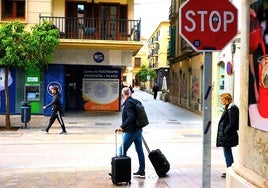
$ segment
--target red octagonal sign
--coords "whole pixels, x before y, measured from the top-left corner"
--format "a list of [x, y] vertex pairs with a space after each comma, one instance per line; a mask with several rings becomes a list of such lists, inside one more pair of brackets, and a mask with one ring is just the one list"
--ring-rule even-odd
[[236, 35], [238, 30], [237, 27], [238, 18], [237, 17], [238, 12], [236, 7], [228, 0], [189, 0], [180, 7], [179, 12], [180, 20], [179, 25], [179, 31], [181, 36], [197, 51], [218, 51], [223, 49]]

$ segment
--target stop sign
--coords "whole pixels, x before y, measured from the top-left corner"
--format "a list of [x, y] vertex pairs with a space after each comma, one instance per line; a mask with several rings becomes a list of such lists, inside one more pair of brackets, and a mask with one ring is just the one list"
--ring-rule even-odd
[[179, 31], [181, 36], [197, 51], [217, 51], [221, 50], [234, 38], [238, 31], [237, 26], [238, 19], [237, 18], [237, 8], [228, 0], [188, 0], [180, 7], [179, 12], [180, 21], [179, 22]]

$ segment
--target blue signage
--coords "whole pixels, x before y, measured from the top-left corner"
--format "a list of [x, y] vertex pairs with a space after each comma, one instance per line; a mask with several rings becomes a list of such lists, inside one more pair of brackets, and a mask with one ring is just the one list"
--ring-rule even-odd
[[47, 91], [49, 94], [49, 95], [53, 96], [52, 91], [51, 92], [52, 87], [56, 87], [54, 86], [58, 87], [58, 92], [61, 93], [62, 91], [62, 87], [60, 83], [56, 81], [52, 81], [48, 83], [47, 87]]
[[96, 63], [100, 63], [104, 61], [104, 54], [101, 52], [96, 52], [93, 57], [93, 58]]
[[[59, 93], [62, 95], [61, 100], [61, 104], [62, 102], [64, 108], [65, 104], [65, 92], [64, 94], [65, 88], [65, 70], [64, 65], [55, 65], [49, 64], [47, 70], [46, 69], [45, 80], [45, 87], [44, 89], [46, 90], [44, 99], [44, 103], [45, 105], [51, 102], [52, 98], [51, 87], [55, 86], [59, 88]], [[49, 109], [45, 109], [44, 111], [44, 115], [49, 115], [51, 114], [51, 110]]]

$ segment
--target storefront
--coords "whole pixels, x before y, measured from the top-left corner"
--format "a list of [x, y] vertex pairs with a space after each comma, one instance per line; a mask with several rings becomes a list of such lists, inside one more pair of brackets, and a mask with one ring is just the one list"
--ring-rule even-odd
[[[46, 72], [45, 81], [45, 104], [49, 103], [51, 99], [50, 87], [54, 85], [58, 86], [60, 90], [60, 94], [62, 95], [62, 103], [65, 111], [76, 111], [80, 110], [91, 111], [120, 111], [120, 91], [121, 69], [120, 67], [112, 66], [73, 65], [50, 65]], [[45, 111], [45, 115], [50, 112]]]
[[[51, 109], [49, 108], [43, 111], [42, 106], [51, 102], [52, 96], [50, 89], [53, 86], [58, 86], [64, 111], [120, 111], [120, 93], [121, 67], [117, 66], [104, 66], [82, 65], [69, 65], [49, 64], [44, 71], [29, 71], [25, 74], [23, 70], [11, 71], [9, 77], [10, 105], [10, 114], [20, 114], [21, 101], [28, 101], [31, 106], [31, 114], [39, 114], [50, 115]], [[5, 109], [4, 78], [4, 70], [1, 69], [0, 92], [1, 90], [0, 101], [0, 114], [5, 114]]]
[[[14, 69], [10, 69], [8, 76], [8, 86], [9, 90], [10, 104], [10, 113], [15, 113], [16, 99], [15, 101], [16, 85], [16, 73]], [[0, 68], [0, 114], [5, 114], [6, 104], [5, 87], [4, 82], [5, 84], [5, 73], [4, 68]]]

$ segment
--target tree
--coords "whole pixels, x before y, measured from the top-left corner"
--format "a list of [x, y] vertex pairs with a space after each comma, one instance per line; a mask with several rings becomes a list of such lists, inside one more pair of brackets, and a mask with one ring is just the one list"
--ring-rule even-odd
[[150, 77], [150, 81], [154, 80], [155, 79], [157, 75], [155, 70], [153, 69], [148, 69], [148, 73]]
[[3, 24], [0, 28], [0, 67], [4, 68], [5, 72], [5, 81], [4, 81], [6, 104], [6, 129], [11, 129], [10, 114], [10, 102], [8, 84], [8, 80], [9, 72], [11, 67], [19, 68], [23, 68], [25, 70], [30, 70], [41, 69], [46, 65], [53, 59], [53, 55], [56, 48], [59, 43], [59, 38], [60, 34], [58, 30], [53, 28], [53, 24], [45, 21], [40, 25], [36, 25], [31, 27], [31, 31], [26, 31], [25, 27], [21, 22], [16, 21]]
[[137, 73], [138, 78], [139, 76], [140, 81], [144, 83], [144, 89], [145, 87], [145, 82], [148, 81], [148, 77], [149, 77], [151, 81], [153, 79], [156, 77], [156, 73], [154, 69], [150, 69], [144, 65], [143, 64], [141, 68]]

